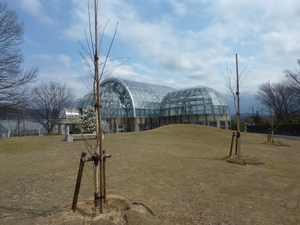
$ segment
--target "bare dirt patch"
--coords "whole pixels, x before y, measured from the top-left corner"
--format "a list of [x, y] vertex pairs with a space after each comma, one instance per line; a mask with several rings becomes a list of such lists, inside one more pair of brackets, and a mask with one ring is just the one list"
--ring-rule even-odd
[[226, 162], [233, 163], [241, 165], [258, 165], [265, 164], [265, 162], [258, 158], [254, 156], [235, 156], [231, 157], [226, 157]]
[[105, 204], [105, 209], [103, 214], [96, 215], [95, 212], [94, 202], [92, 200], [88, 201], [82, 201], [78, 202], [76, 212], [70, 211], [64, 211], [54, 214], [49, 217], [48, 223], [55, 224], [74, 224], [97, 225], [113, 225], [117, 224], [122, 225], [156, 225], [160, 224], [159, 209], [152, 204], [150, 209], [150, 207], [143, 203], [139, 202], [119, 196], [113, 195], [107, 197], [107, 201]]
[[279, 146], [284, 146], [289, 147], [290, 145], [281, 141], [276, 141], [272, 142], [264, 142], [264, 144], [276, 146], [281, 147]]
[[[112, 158], [107, 160], [107, 196], [120, 196], [116, 204], [129, 209], [123, 211], [115, 207], [123, 222], [134, 224], [149, 224], [157, 222], [164, 225], [177, 224], [271, 224], [300, 224], [300, 172], [300, 142], [295, 140], [281, 139], [277, 140], [290, 146], [276, 146], [263, 144], [267, 137], [242, 133], [242, 155], [254, 157], [266, 163], [255, 165], [250, 164], [240, 165], [225, 162], [224, 158], [229, 154], [232, 132], [215, 128], [192, 125], [170, 125], [152, 131], [105, 135], [104, 148], [108, 154], [112, 154]], [[42, 137], [30, 137], [0, 139], [0, 224], [72, 224], [99, 223], [102, 219], [92, 216], [93, 179], [93, 171], [92, 164], [86, 164], [79, 196], [79, 208], [83, 207], [80, 212], [72, 213], [71, 207], [81, 152], [86, 151], [86, 143], [79, 138], [71, 143], [64, 142], [64, 136], [46, 136]], [[22, 147], [21, 143], [30, 143], [30, 149], [26, 146]], [[12, 147], [15, 140], [18, 144], [17, 150]], [[117, 225], [117, 219], [109, 221]], [[7, 144], [14, 151], [7, 150]], [[142, 220], [147, 222], [137, 222]]]

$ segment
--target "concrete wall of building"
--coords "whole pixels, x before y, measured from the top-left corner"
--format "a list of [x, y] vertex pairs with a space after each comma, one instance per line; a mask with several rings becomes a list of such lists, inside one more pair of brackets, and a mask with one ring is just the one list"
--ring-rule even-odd
[[130, 132], [141, 131], [153, 129], [159, 127], [159, 119], [157, 118], [151, 118], [140, 117], [136, 118], [109, 118], [105, 120], [110, 124], [111, 133]]

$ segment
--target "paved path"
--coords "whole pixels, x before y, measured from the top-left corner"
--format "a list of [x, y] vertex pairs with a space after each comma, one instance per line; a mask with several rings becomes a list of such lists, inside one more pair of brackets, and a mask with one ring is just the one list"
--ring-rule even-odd
[[[300, 136], [293, 136], [283, 135], [279, 135], [275, 134], [274, 137], [277, 138], [283, 138], [296, 140], [300, 140]], [[265, 136], [267, 136], [267, 134], [257, 133], [250, 133], [253, 134]]]

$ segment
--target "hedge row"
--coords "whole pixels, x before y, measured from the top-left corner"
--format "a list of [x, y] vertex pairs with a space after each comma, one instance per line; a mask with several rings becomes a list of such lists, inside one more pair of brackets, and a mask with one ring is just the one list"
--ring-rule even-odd
[[[287, 135], [300, 136], [300, 124], [277, 124], [275, 125], [274, 126], [275, 130], [275, 134]], [[272, 127], [269, 125], [247, 125], [247, 132], [260, 133], [268, 133], [268, 130]]]

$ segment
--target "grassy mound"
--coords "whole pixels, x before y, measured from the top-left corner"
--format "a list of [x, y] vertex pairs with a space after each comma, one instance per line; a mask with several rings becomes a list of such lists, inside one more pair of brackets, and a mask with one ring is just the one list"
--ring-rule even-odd
[[[279, 139], [290, 146], [276, 146], [264, 144], [266, 137], [246, 133], [242, 133], [242, 155], [253, 156], [266, 163], [262, 166], [253, 166], [249, 164], [242, 166], [232, 163], [226, 163], [224, 159], [229, 154], [232, 132], [215, 128], [196, 125], [169, 125], [151, 131], [105, 135], [104, 146], [106, 153], [111, 154], [112, 158], [107, 159], [107, 194], [121, 196], [125, 199], [133, 199], [133, 202], [140, 203], [136, 207], [143, 205], [159, 209], [159, 219], [162, 224], [300, 224], [299, 211], [300, 207], [299, 196], [300, 182], [299, 172], [300, 147], [298, 140]], [[79, 136], [72, 142], [64, 142], [64, 136], [44, 136], [38, 137], [5, 138], [0, 141], [0, 170], [1, 174], [0, 197], [0, 224], [13, 224], [18, 221], [22, 224], [65, 224], [72, 223], [71, 203], [73, 197], [80, 155], [85, 151], [89, 155], [87, 146], [93, 146], [94, 140], [83, 140]], [[81, 189], [79, 195], [79, 202], [86, 202], [93, 197], [93, 164], [89, 161], [85, 166]], [[135, 212], [127, 212], [121, 217], [131, 221], [142, 219], [147, 221], [151, 218], [148, 213], [139, 215]], [[24, 142], [24, 147], [18, 147], [18, 151], [10, 151], [5, 147], [14, 143]], [[77, 223], [93, 223], [90, 219], [84, 217]], [[26, 142], [40, 147], [28, 150]], [[71, 217], [66, 221], [66, 215]]]

